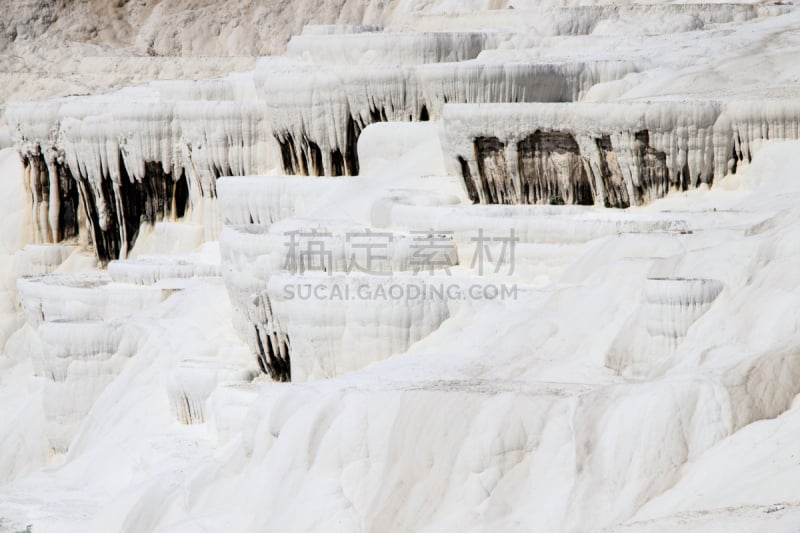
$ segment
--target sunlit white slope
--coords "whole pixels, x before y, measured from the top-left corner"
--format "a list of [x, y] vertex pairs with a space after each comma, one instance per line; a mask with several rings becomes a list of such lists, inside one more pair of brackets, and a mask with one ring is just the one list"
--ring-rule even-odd
[[[794, 170], [798, 143], [767, 145], [738, 177], [728, 177], [712, 189], [679, 194], [629, 213], [629, 225], [607, 236], [588, 234], [576, 240], [578, 256], [544, 288], [523, 287], [518, 301], [477, 301], [460, 306], [437, 330], [399, 355], [363, 370], [325, 381], [289, 384], [248, 383], [247, 369], [255, 367], [245, 348], [235, 340], [224, 288], [218, 282], [200, 282], [131, 321], [144, 331], [136, 354], [97, 400], [70, 450], [65, 466], [51, 472], [33, 474], [3, 488], [0, 512], [15, 522], [40, 524], [45, 531], [195, 531], [198, 528], [328, 530], [582, 530], [671, 515], [697, 508], [680, 504], [690, 492], [706, 490], [715, 452], [748, 440], [747, 433], [777, 422], [756, 422], [776, 416], [790, 406], [800, 386], [800, 372], [791, 348], [798, 342], [792, 311], [798, 304], [791, 277], [785, 273], [796, 271], [798, 214]], [[642, 360], [629, 343], [666, 330], [632, 320], [649, 303], [682, 305], [696, 295], [710, 303], [669, 349]], [[726, 500], [722, 492], [700, 508], [717, 508], [743, 499], [751, 505], [793, 500], [789, 481], [785, 490], [775, 486], [761, 501], [739, 498]], [[723, 287], [714, 299], [690, 288], [681, 293], [681, 280], [711, 279]], [[443, 207], [412, 202], [425, 197], [408, 191], [399, 205], [415, 210], [418, 218]], [[410, 183], [385, 165], [380, 186], [391, 190]], [[580, 212], [551, 213], [553, 229], [573, 226]], [[653, 221], [680, 217], [687, 225], [646, 234]], [[609, 367], [611, 355], [636, 371], [625, 379]], [[200, 407], [207, 425], [180, 426]], [[68, 490], [74, 491], [69, 506], [48, 504]], [[378, 183], [362, 200], [372, 205], [380, 200]], [[652, 289], [650, 280], [676, 280], [670, 289]], [[722, 512], [729, 524], [741, 523], [735, 513]], [[453, 219], [459, 206], [450, 204], [447, 218]], [[782, 509], [766, 515], [781, 520]]]
[[[164, 531], [488, 531], [791, 531], [798, 519], [797, 470], [800, 376], [797, 274], [800, 269], [800, 143], [773, 141], [798, 137], [796, 94], [799, 13], [754, 20], [749, 6], [564, 10], [550, 13], [564, 35], [523, 34], [461, 66], [415, 65], [408, 69], [299, 69], [258, 86], [280, 90], [262, 95], [220, 82], [154, 84], [144, 89], [158, 104], [83, 117], [93, 98], [63, 107], [72, 165], [106, 185], [121, 184], [113, 158], [128, 143], [134, 170], [156, 157], [156, 175], [190, 159], [220, 195], [207, 216], [226, 225], [218, 244], [201, 242], [216, 233], [190, 223], [147, 224], [129, 256], [98, 275], [73, 250], [81, 235], [60, 248], [29, 247], [17, 256], [18, 289], [19, 316], [8, 305], [8, 332], [27, 320], [0, 354], [0, 532]], [[545, 126], [592, 134], [611, 122], [623, 146], [638, 142], [635, 131], [646, 124], [660, 150], [693, 172], [714, 167], [714, 180], [625, 209], [575, 205], [473, 205], [437, 123], [366, 126], [357, 146], [363, 171], [359, 177], [218, 176], [266, 172], [261, 147], [275, 127], [234, 102], [273, 97], [279, 127], [321, 136], [332, 150], [351, 110], [371, 111], [365, 87], [396, 105], [399, 119], [416, 105], [397, 73], [412, 72], [436, 103], [434, 120], [449, 95], [473, 93], [476, 102], [505, 91], [518, 72], [570, 74], [575, 94], [552, 85], [547, 94], [581, 96], [586, 103], [530, 106]], [[392, 257], [381, 264], [396, 284], [416, 284], [407, 243], [414, 233], [445, 233], [452, 265], [429, 276], [455, 284], [514, 283], [516, 298], [419, 302], [292, 300], [284, 294], [287, 282], [384, 286], [382, 277], [348, 272], [344, 261], [354, 250], [346, 234], [370, 229], [393, 235]], [[419, 5], [450, 25], [476, 18], [453, 11], [506, 6], [504, 2], [399, 1], [376, 4], [340, 3], [344, 16], [368, 20]], [[510, 105], [451, 116], [472, 152], [471, 134], [511, 138], [533, 121]], [[335, 255], [327, 272], [287, 269], [286, 232], [321, 229]], [[476, 230], [519, 237], [514, 272], [480, 273], [474, 262]], [[272, 382], [257, 350], [267, 336], [285, 344], [282, 379], [291, 370], [292, 383]], [[336, 28], [311, 28], [298, 54], [336, 60], [323, 45]], [[4, 158], [9, 200], [22, 205], [20, 168]], [[41, 242], [53, 227], [49, 208], [30, 202]], [[370, 34], [352, 40], [381, 48], [390, 58], [391, 47]], [[45, 120], [25, 126], [43, 139], [52, 133]], [[411, 41], [404, 62], [430, 58]], [[503, 8], [485, 21], [525, 18]], [[468, 120], [484, 113], [486, 131], [470, 130]], [[620, 31], [628, 14], [643, 22], [629, 33]], [[166, 34], [151, 45], [161, 50], [178, 45]], [[202, 50], [196, 34], [182, 45]], [[370, 61], [366, 44], [352, 55]], [[794, 8], [769, 5], [769, 16]], [[230, 30], [235, 44], [245, 30]], [[14, 216], [2, 223], [21, 229]], [[375, 28], [346, 28], [360, 35]], [[722, 134], [712, 128], [723, 117]]]
[[[797, 242], [797, 211], [791, 207], [798, 189], [789, 167], [743, 202], [722, 191], [686, 197], [686, 206], [731, 205], [746, 212], [757, 208], [765, 221], [704, 233], [670, 236], [675, 245], [624, 234], [605, 240], [566, 272], [560, 283], [515, 303], [484, 303], [463, 309], [405, 355], [340, 379], [274, 390], [265, 389], [248, 416], [240, 449], [221, 471], [217, 466], [200, 475], [188, 503], [175, 503], [162, 518], [167, 531], [186, 531], [199, 522], [235, 524], [244, 529], [275, 527], [294, 531], [322, 529], [334, 522], [344, 530], [584, 530], [632, 520], [641, 506], [676, 484], [675, 498], [662, 497], [640, 511], [643, 520], [666, 508], [668, 513], [737, 505], [762, 505], [761, 514], [780, 521], [782, 509], [765, 514], [772, 502], [793, 501], [791, 475], [755, 500], [736, 490], [719, 492], [702, 507], [691, 494], [716, 483], [714, 474], [686, 474], [735, 459], [714, 459], [715, 451], [750, 442], [744, 435], [779, 422], [752, 422], [773, 417], [788, 409], [800, 387], [795, 320], [789, 310], [797, 306], [798, 293], [784, 283], [798, 261], [796, 246], [776, 247], [775, 242]], [[668, 360], [651, 360], [648, 377], [625, 381], [605, 366], [605, 358], [630, 317], [648, 300], [647, 277], [687, 278], [699, 275], [719, 281], [724, 287], [712, 305], [695, 321]], [[764, 149], [761, 160], [796, 164], [796, 142]], [[758, 182], [771, 173], [757, 158], [745, 176]], [[235, 503], [225, 497], [230, 486], [248, 487], [247, 495]], [[311, 501], [325, 509], [323, 514], [302, 512]], [[737, 524], [735, 508], [724, 516], [725, 523]], [[221, 481], [211, 485], [198, 483], [213, 476]], [[784, 428], [794, 410], [779, 419]], [[742, 436], [728, 437], [747, 425]]]
[[[86, 531], [95, 522], [97, 531], [148, 530], [154, 526], [156, 515], [149, 504], [141, 508], [147, 515], [133, 519], [128, 526], [123, 526], [124, 518], [141, 494], [154, 490], [166, 497], [171, 489], [181, 484], [182, 475], [213, 455], [217, 439], [206, 431], [209, 426], [184, 424], [206, 420], [204, 402], [212, 390], [246, 385], [252, 378], [253, 363], [229, 327], [230, 314], [224, 289], [220, 282], [199, 281], [173, 296], [160, 307], [132, 317], [126, 322], [129, 330], [138, 330], [138, 335], [128, 337], [134, 344], [134, 352], [117, 377], [95, 401], [60, 468], [37, 473], [4, 487], [0, 515], [10, 518], [10, 526], [33, 523], [47, 531]], [[216, 423], [224, 429], [236, 412], [226, 408]], [[73, 494], [63, 503], [58, 503], [67, 492]]]
[[9, 339], [25, 323], [16, 308], [15, 254], [26, 241], [27, 218], [30, 212], [25, 207], [25, 193], [21, 179], [22, 171], [19, 155], [13, 149], [2, 149], [0, 153], [0, 177], [7, 186], [0, 208], [0, 291], [0, 321], [2, 328], [0, 340], [4, 349], [0, 353], [0, 436], [0, 484], [28, 473], [44, 465], [50, 456], [44, 432], [44, 417], [42, 409], [42, 381], [33, 378], [33, 365], [29, 355], [30, 348], [21, 343], [25, 338]]
[[[242, 445], [223, 471], [213, 465], [199, 477], [188, 503], [174, 502], [159, 519], [167, 531], [187, 531], [201, 523], [301, 530], [323, 528], [335, 517], [345, 530], [419, 529], [428, 525], [432, 530], [471, 529], [478, 521], [489, 529], [581, 529], [625, 520], [642, 504], [681, 478], [674, 465], [693, 461], [742, 424], [786, 409], [798, 385], [790, 359], [770, 357], [775, 347], [766, 345], [751, 354], [731, 357], [730, 347], [698, 366], [688, 364], [710, 340], [740, 339], [743, 348], [763, 337], [746, 305], [712, 307], [689, 334], [679, 355], [646, 383], [625, 383], [603, 366], [608, 348], [644, 294], [646, 276], [685, 276], [702, 268], [704, 275], [719, 279], [745, 302], [771, 301], [765, 285], [746, 281], [756, 262], [744, 259], [773, 239], [768, 223], [719, 233], [731, 242], [704, 235], [671, 237], [678, 246], [653, 245], [637, 236], [617, 236], [586, 255], [594, 269], [568, 271], [559, 290], [529, 296], [523, 304], [486, 304], [453, 317], [443, 328], [403, 357], [346, 378], [311, 385], [264, 389], [244, 424]], [[756, 379], [775, 372], [783, 360], [790, 365], [780, 372], [784, 386], [769, 398], [751, 397], [756, 405], [736, 400], [740, 376]], [[737, 205], [772, 206], [764, 215], [783, 209], [789, 202], [771, 194], [777, 183], [771, 180], [765, 192]], [[771, 250], [770, 261], [777, 270], [792, 261], [793, 251]], [[731, 203], [724, 191], [696, 199], [700, 206], [707, 202]], [[743, 323], [756, 326], [745, 337], [730, 337], [730, 330]], [[145, 520], [155, 509], [137, 507], [129, 520]], [[620, 239], [627, 242], [616, 260], [605, 252]], [[301, 511], [310, 501], [327, 507], [321, 515]], [[229, 499], [233, 487], [248, 487], [246, 498]], [[780, 282], [766, 270], [761, 278], [777, 289]], [[791, 339], [791, 322], [774, 338]], [[487, 324], [504, 324], [495, 332]], [[266, 500], [271, 513], [262, 516]], [[781, 157], [797, 145], [787, 145]]]

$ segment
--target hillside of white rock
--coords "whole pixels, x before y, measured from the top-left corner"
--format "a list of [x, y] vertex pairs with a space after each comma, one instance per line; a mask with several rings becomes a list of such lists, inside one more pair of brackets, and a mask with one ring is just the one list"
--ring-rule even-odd
[[0, 533], [263, 531], [419, 532], [424, 531], [791, 532], [800, 529], [800, 118], [800, 7], [790, 3], [641, 3], [504, 0], [304, 0], [300, 2], [54, 2], [8, 1], [0, 32], [0, 330]]

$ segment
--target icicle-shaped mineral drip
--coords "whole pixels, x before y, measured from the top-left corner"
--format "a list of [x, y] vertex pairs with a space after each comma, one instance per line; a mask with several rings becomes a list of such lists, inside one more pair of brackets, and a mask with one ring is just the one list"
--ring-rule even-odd
[[[700, 181], [711, 182], [715, 171], [715, 124], [721, 105], [712, 101], [690, 102], [523, 104], [446, 105], [443, 116], [442, 139], [444, 150], [454, 156], [450, 161], [451, 171], [471, 180], [481, 202], [513, 202], [512, 195], [505, 195], [502, 201], [495, 195], [484, 195], [481, 183], [497, 182], [496, 177], [488, 178], [486, 165], [475, 159], [483, 153], [478, 145], [491, 138], [508, 153], [520, 152], [520, 143], [530, 143], [532, 138], [541, 140], [542, 161], [554, 161], [569, 151], [584, 162], [553, 167], [564, 191], [571, 189], [570, 180], [576, 184], [586, 182], [593, 187], [595, 202], [617, 207], [649, 202], [666, 194], [669, 189], [697, 186]], [[509, 169], [500, 180], [514, 179], [515, 161], [506, 156], [504, 164]], [[541, 201], [541, 193], [532, 196], [523, 195], [521, 202]], [[565, 192], [567, 199], [578, 199], [577, 195]], [[503, 187], [496, 183], [490, 189], [498, 190]], [[555, 137], [563, 138], [565, 142], [554, 142]]]

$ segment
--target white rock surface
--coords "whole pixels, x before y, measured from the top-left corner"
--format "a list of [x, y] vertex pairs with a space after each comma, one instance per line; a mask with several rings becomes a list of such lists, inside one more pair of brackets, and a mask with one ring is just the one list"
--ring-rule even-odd
[[[265, 6], [181, 1], [113, 4], [85, 1], [67, 7], [22, 1], [0, 23], [1, 79], [15, 79], [0, 94], [85, 92], [112, 86], [114, 92], [9, 106], [6, 119], [17, 150], [0, 150], [0, 280], [0, 532], [213, 531], [793, 531], [800, 516], [798, 450], [800, 213], [798, 117], [800, 13], [794, 4], [613, 4], [603, 1], [306, 0]], [[259, 54], [277, 49], [310, 21], [284, 58], [131, 58], [131, 54]], [[173, 73], [184, 81], [143, 83]], [[525, 184], [539, 186], [538, 196], [522, 196]], [[182, 174], [186, 192], [168, 188]], [[427, 287], [427, 298], [407, 297]]]

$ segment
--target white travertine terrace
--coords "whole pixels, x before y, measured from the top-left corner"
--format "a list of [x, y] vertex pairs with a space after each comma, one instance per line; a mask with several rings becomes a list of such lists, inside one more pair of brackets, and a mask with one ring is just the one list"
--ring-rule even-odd
[[[283, 292], [281, 283], [311, 284], [305, 277], [323, 272], [318, 283], [331, 283], [329, 275], [365, 273], [362, 278], [351, 282], [349, 276], [336, 278], [337, 290], [352, 290], [354, 294], [360, 284], [383, 284], [387, 282], [419, 286], [426, 284], [420, 272], [427, 270], [424, 245], [436, 238], [427, 232], [403, 233], [388, 233], [351, 223], [306, 221], [293, 218], [269, 226], [252, 224], [225, 228], [220, 238], [224, 275], [232, 300], [237, 328], [250, 345], [264, 371], [281, 380], [302, 380], [317, 377], [328, 377], [362, 366], [352, 362], [338, 367], [330, 361], [345, 351], [340, 345], [342, 337], [349, 338], [346, 321], [317, 334], [324, 338], [305, 345], [306, 333], [301, 333], [296, 348], [292, 343], [294, 329], [317, 328], [312, 317], [296, 314], [308, 301]], [[429, 300], [422, 299], [418, 310], [412, 305], [407, 316], [399, 311], [410, 303], [402, 301], [395, 314], [386, 315], [369, 311], [365, 317], [352, 319], [359, 323], [374, 324], [376, 329], [355, 336], [370, 344], [373, 357], [382, 358], [404, 351], [420, 337], [419, 328], [428, 333], [441, 323], [444, 311], [438, 307], [434, 318], [429, 317], [409, 331], [409, 319], [422, 320], [420, 313], [433, 313]], [[459, 264], [457, 246], [449, 234], [437, 239], [435, 265], [430, 266], [431, 273], [451, 268]], [[384, 330], [376, 325], [385, 322], [397, 333], [392, 339], [381, 340]], [[352, 303], [351, 313], [363, 312], [366, 302]], [[327, 351], [323, 355], [311, 345], [321, 341]], [[296, 352], [302, 361], [297, 368], [289, 360]], [[340, 310], [333, 306], [327, 313], [341, 318]], [[277, 275], [280, 282], [271, 285], [270, 280]], [[395, 279], [396, 273], [407, 273], [406, 277]], [[319, 364], [328, 369], [321, 374]]]
[[442, 134], [443, 149], [452, 156], [447, 161], [451, 173], [461, 173], [472, 201], [484, 203], [549, 203], [556, 197], [567, 202], [623, 207], [648, 203], [674, 189], [686, 189], [713, 182], [736, 170], [743, 160], [752, 160], [753, 146], [767, 140], [791, 140], [800, 138], [800, 105], [792, 101], [736, 100], [725, 101], [661, 101], [626, 103], [583, 103], [504, 105], [448, 105], [444, 112]]
[[292, 37], [287, 46], [287, 55], [301, 59], [307, 58], [314, 63], [328, 65], [411, 64], [454, 62], [475, 59], [485, 48], [494, 48], [504, 35], [487, 32], [466, 33], [462, 32], [406, 32], [402, 33], [374, 32], [363, 32], [349, 34], [304, 34]]
[[427, 31], [433, 28], [456, 24], [461, 28], [474, 31], [503, 29], [508, 30], [531, 30], [538, 35], [577, 35], [602, 34], [618, 29], [644, 34], [672, 33], [701, 30], [710, 25], [745, 21], [763, 17], [775, 16], [792, 11], [789, 6], [739, 3], [718, 3], [688, 2], [679, 4], [669, 3], [649, 3], [605, 5], [574, 5], [569, 7], [532, 5], [510, 10], [496, 10], [442, 14], [426, 14], [415, 20], [414, 27], [419, 31]]
[[327, 177], [301, 178], [294, 176], [238, 176], [219, 179], [217, 183], [221, 216], [224, 223], [229, 225], [250, 224], [269, 224], [285, 218], [296, 216], [301, 217], [306, 216], [322, 205], [329, 194], [351, 186], [346, 178], [331, 178]]
[[723, 289], [722, 284], [716, 280], [702, 279], [684, 279], [652, 278], [647, 280], [644, 292], [644, 296], [647, 307], [647, 330], [650, 335], [677, 338], [684, 337], [688, 331], [689, 327], [706, 311]]
[[[413, 344], [431, 334], [450, 316], [452, 303], [448, 302], [445, 288], [444, 298], [436, 299], [422, 297], [430, 287], [454, 283], [453, 278], [394, 273], [387, 276], [363, 275], [297, 275], [284, 273], [270, 276], [266, 291], [273, 313], [278, 317], [282, 335], [290, 340], [291, 380], [297, 382], [336, 377], [362, 368], [408, 350]], [[323, 292], [334, 297], [318, 301], [309, 309], [309, 301], [314, 295], [313, 291]], [[357, 295], [361, 294], [361, 299], [351, 299]]]
[[[254, 53], [300, 29], [300, 19], [345, 25], [309, 24], [280, 57], [249, 58], [249, 70], [218, 78], [159, 81], [110, 93], [8, 105], [4, 117], [16, 150], [0, 150], [0, 171], [8, 190], [0, 201], [0, 368], [0, 531], [168, 531], [565, 531], [790, 531], [798, 524], [800, 345], [797, 311], [800, 306], [800, 181], [800, 9], [788, 4], [610, 4], [608, 0], [304, 0], [246, 5], [174, 1], [96, 5], [108, 20], [80, 51], [111, 54], [105, 39], [137, 34], [142, 53], [202, 53], [217, 45], [229, 53]], [[21, 2], [30, 20], [13, 11], [0, 24], [0, 50], [16, 31], [14, 46], [36, 48], [38, 27], [65, 25], [75, 17], [58, 3], [39, 14], [39, 2]], [[125, 21], [141, 11], [149, 21], [145, 32]], [[81, 14], [94, 1], [69, 6]]]
[[271, 127], [280, 145], [284, 168], [298, 174], [333, 175], [358, 174], [358, 160], [355, 152], [358, 135], [370, 123], [385, 121], [439, 120], [444, 103], [571, 101], [578, 99], [595, 84], [616, 80], [639, 69], [635, 63], [628, 61], [551, 62], [539, 61], [516, 63], [469, 61], [412, 65], [376, 65], [364, 70], [333, 66], [314, 66], [271, 60], [261, 61], [256, 70], [256, 83], [263, 96]]
[[202, 256], [194, 257], [190, 255], [182, 256], [163, 256], [157, 255], [141, 255], [136, 258], [122, 261], [116, 260], [108, 263], [108, 274], [114, 282], [138, 285], [153, 285], [162, 280], [168, 280], [217, 277], [221, 276], [221, 269], [219, 264], [205, 260]]
[[195, 358], [181, 361], [172, 372], [167, 383], [167, 391], [172, 412], [176, 419], [184, 425], [201, 424], [207, 422], [206, 403], [210, 396], [220, 385], [240, 382], [249, 382], [253, 377], [252, 369], [236, 361], [225, 362], [209, 359]]
[[[66, 99], [47, 108], [46, 114], [30, 104], [11, 106], [6, 117], [15, 127], [21, 152], [26, 159], [35, 216], [35, 233], [39, 242], [55, 242], [78, 233], [86, 224], [99, 256], [104, 261], [125, 255], [134, 242], [142, 218], [151, 223], [183, 216], [191, 212], [194, 220], [207, 226], [209, 239], [218, 233], [215, 180], [221, 175], [256, 173], [272, 168], [271, 149], [262, 109], [254, 100], [170, 100], [157, 97], [167, 85], [161, 84], [153, 91], [142, 89], [129, 96], [123, 91], [117, 96], [85, 97]], [[226, 96], [215, 93], [226, 86], [222, 81], [179, 83], [173, 90], [183, 94], [209, 87], [208, 97]], [[66, 173], [75, 190], [66, 191], [48, 176], [62, 176]], [[130, 195], [145, 197], [131, 202]]]
[[81, 425], [92, 406], [101, 393], [119, 374], [128, 358], [135, 352], [135, 346], [122, 344], [125, 325], [119, 322], [89, 322], [44, 322], [37, 330], [41, 342], [40, 353], [33, 355], [37, 375], [45, 379], [44, 392], [44, 409], [46, 420], [46, 429], [49, 445], [55, 454], [64, 454], [69, 450], [70, 444], [78, 433]]
[[54, 275], [19, 278], [17, 286], [20, 301], [27, 321], [33, 325], [39, 325], [45, 322], [110, 320], [127, 316], [146, 308], [156, 305], [170, 295], [159, 287], [142, 287], [113, 284], [107, 275], [96, 275], [52, 274]]

